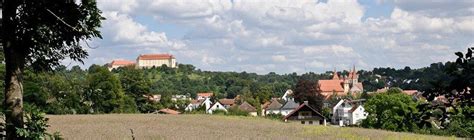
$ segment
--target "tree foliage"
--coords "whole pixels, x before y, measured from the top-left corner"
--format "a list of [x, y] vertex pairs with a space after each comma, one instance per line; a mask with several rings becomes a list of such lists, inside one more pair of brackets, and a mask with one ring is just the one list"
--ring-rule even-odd
[[302, 79], [300, 79], [296, 85], [293, 91], [295, 101], [300, 102], [298, 103], [303, 103], [304, 101], [308, 101], [308, 104], [315, 109], [320, 112], [322, 112], [323, 106], [324, 97], [321, 93], [316, 83], [308, 80]]
[[362, 121], [362, 126], [369, 128], [383, 129], [395, 131], [407, 131], [412, 132], [413, 130], [417, 130], [416, 117], [418, 111], [416, 107], [417, 104], [411, 97], [400, 92], [395, 92], [391, 91], [393, 92], [379, 93], [372, 97], [365, 103], [364, 107], [368, 115], [366, 119]]

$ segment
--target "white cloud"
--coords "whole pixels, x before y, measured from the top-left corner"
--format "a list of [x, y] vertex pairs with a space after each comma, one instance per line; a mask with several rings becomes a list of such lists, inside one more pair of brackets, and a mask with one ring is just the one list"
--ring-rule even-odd
[[[473, 44], [472, 37], [474, 33], [474, 18], [472, 14], [474, 10], [473, 2], [463, 0], [454, 2], [442, 0], [430, 1], [378, 0], [377, 4], [393, 3], [394, 8], [389, 17], [369, 17], [363, 20], [367, 5], [362, 5], [356, 0], [328, 0], [324, 2], [312, 0], [280, 0], [276, 1], [268, 0], [201, 0], [195, 1], [175, 0], [139, 0], [121, 1], [99, 0], [98, 3], [107, 19], [103, 24], [102, 32], [105, 40], [93, 42], [103, 47], [99, 49], [103, 52], [118, 46], [123, 50], [114, 50], [106, 55], [101, 54], [96, 50], [91, 50], [92, 63], [114, 58], [135, 58], [137, 53], [163, 52], [176, 54], [179, 63], [190, 63], [200, 68], [208, 70], [232, 70], [265, 73], [272, 71], [283, 73], [291, 72], [316, 71], [326, 71], [330, 68], [336, 67], [345, 68], [354, 64], [366, 69], [383, 66], [400, 67], [407, 65], [418, 67], [425, 66], [433, 62], [449, 60], [453, 51], [460, 51], [468, 45]], [[177, 29], [184, 28], [189, 29], [181, 32], [182, 36], [172, 37], [173, 30], [155, 31], [154, 24], [161, 29], [161, 24], [173, 24]], [[119, 57], [124, 54], [130, 55], [127, 57]]]
[[283, 62], [287, 60], [285, 56], [283, 55], [273, 55], [272, 58], [273, 61], [276, 62]]

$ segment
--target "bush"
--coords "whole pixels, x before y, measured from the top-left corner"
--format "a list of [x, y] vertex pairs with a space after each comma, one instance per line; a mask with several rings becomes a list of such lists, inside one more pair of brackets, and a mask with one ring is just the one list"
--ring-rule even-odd
[[279, 120], [283, 119], [284, 116], [281, 114], [277, 114], [272, 113], [268, 114], [264, 117], [267, 118], [272, 119]]
[[22, 137], [25, 139], [33, 140], [54, 139], [62, 139], [58, 131], [52, 134], [46, 133], [46, 128], [50, 126], [47, 123], [49, 119], [45, 117], [45, 113], [41, 112], [40, 110], [33, 106], [25, 106], [25, 114], [24, 116], [26, 120], [23, 128], [16, 128], [16, 133], [17, 135]]
[[249, 116], [249, 112], [245, 111], [242, 110], [236, 107], [233, 107], [229, 108], [227, 113], [226, 115], [241, 116]]

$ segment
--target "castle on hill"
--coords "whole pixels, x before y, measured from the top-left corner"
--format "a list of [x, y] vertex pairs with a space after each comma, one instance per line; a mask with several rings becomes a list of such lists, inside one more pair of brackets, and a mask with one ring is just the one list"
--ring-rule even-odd
[[128, 66], [135, 65], [136, 68], [146, 68], [159, 67], [163, 65], [165, 65], [168, 67], [175, 68], [177, 65], [176, 59], [173, 55], [169, 54], [142, 54], [137, 57], [136, 61], [122, 60], [114, 60], [110, 63], [107, 64], [109, 69], [109, 70], [116, 69], [116, 68]]

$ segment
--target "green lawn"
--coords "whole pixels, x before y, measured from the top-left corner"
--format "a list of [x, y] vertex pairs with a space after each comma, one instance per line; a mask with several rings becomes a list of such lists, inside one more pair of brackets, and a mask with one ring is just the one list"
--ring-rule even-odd
[[246, 117], [211, 115], [168, 115], [146, 114], [109, 114], [105, 115], [49, 115], [50, 121], [50, 125], [49, 132], [59, 131], [66, 139], [131, 139], [132, 135], [130, 129], [134, 130], [134, 136], [138, 139], [238, 139], [411, 139], [424, 139], [428, 140], [443, 139], [456, 139], [453, 137], [444, 137], [406, 133], [400, 133], [387, 131], [358, 128], [343, 128], [331, 126], [312, 126], [302, 125], [298, 123], [287, 123], [277, 120], [273, 120], [254, 117]]

